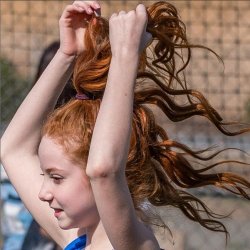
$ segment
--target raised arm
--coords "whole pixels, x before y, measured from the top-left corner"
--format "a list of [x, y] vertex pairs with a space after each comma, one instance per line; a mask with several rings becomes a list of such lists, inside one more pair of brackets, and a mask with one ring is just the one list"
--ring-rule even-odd
[[146, 31], [147, 17], [146, 8], [142, 5], [138, 5], [135, 11], [131, 11], [127, 13], [121, 11], [118, 15], [114, 13], [110, 19], [110, 39], [112, 54], [112, 58], [106, 87], [104, 95], [93, 133], [87, 167], [87, 173], [90, 179], [100, 217], [109, 238], [114, 248], [119, 250], [136, 249], [151, 250], [160, 249], [152, 233], [140, 222], [137, 219], [130, 193], [126, 182], [125, 171], [130, 141], [132, 114], [133, 116], [133, 105], [135, 81], [137, 74], [139, 58], [139, 54], [151, 37]]
[[75, 1], [72, 5], [68, 5], [65, 9], [59, 21], [60, 31], [60, 48], [51, 62], [19, 108], [4, 134], [1, 140], [1, 160], [6, 171], [11, 181], [25, 204], [35, 218], [48, 232], [54, 239], [62, 245], [65, 244], [60, 230], [49, 206], [38, 199], [38, 194], [41, 187], [42, 179], [37, 152], [40, 141], [40, 133], [43, 122], [50, 111], [52, 111], [59, 96], [72, 73], [74, 62], [76, 55], [84, 50], [84, 45], [81, 38], [84, 37], [85, 27], [83, 20], [93, 14], [95, 10], [99, 11], [100, 7], [95, 1]]

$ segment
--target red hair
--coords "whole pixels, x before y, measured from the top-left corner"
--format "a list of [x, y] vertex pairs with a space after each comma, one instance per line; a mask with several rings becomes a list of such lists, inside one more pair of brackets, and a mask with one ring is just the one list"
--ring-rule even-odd
[[[250, 128], [247, 128], [231, 132], [226, 127], [233, 123], [225, 123], [218, 113], [199, 91], [189, 89], [182, 74], [189, 63], [192, 49], [197, 47], [207, 49], [216, 55], [213, 51], [206, 47], [189, 44], [184, 23], [179, 18], [178, 13], [174, 6], [163, 1], [155, 3], [147, 8], [149, 19], [147, 30], [153, 37], [153, 43], [142, 53], [138, 72], [134, 102], [131, 143], [126, 170], [127, 181], [136, 210], [143, 220], [148, 219], [141, 206], [146, 200], [155, 206], [164, 206], [169, 205], [178, 208], [190, 219], [199, 223], [206, 228], [213, 231], [227, 232], [225, 226], [218, 220], [219, 216], [209, 209], [201, 200], [184, 190], [209, 185], [224, 189], [248, 199], [250, 198], [246, 191], [250, 189], [250, 183], [245, 179], [233, 173], [220, 172], [212, 174], [206, 171], [224, 163], [223, 161], [196, 170], [188, 158], [194, 158], [208, 163], [218, 152], [206, 157], [202, 154], [210, 149], [194, 151], [185, 145], [169, 138], [165, 130], [156, 122], [155, 117], [148, 104], [154, 105], [161, 109], [168, 118], [174, 122], [181, 121], [196, 115], [206, 117], [223, 133], [229, 136], [249, 132]], [[43, 133], [63, 144], [72, 159], [79, 161], [86, 161], [92, 133], [106, 84], [111, 58], [108, 21], [98, 16], [95, 22], [91, 21], [88, 26], [85, 37], [86, 52], [79, 55], [75, 66], [73, 80], [75, 88], [78, 93], [84, 93], [91, 96], [91, 100], [72, 100], [64, 106], [54, 111], [48, 119], [44, 127]], [[175, 100], [176, 95], [187, 101], [185, 105], [178, 104]]]

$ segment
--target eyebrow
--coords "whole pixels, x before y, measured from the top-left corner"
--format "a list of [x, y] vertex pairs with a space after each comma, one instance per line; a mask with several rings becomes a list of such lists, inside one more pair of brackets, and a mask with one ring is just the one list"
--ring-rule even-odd
[[59, 168], [53, 167], [48, 167], [50, 168], [47, 168], [46, 167], [45, 172], [50, 173], [53, 171], [65, 172], [65, 170]]

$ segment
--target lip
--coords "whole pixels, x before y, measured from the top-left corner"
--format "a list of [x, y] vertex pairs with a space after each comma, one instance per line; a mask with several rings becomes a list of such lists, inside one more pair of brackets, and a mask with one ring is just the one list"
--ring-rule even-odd
[[53, 208], [54, 212], [54, 215], [57, 219], [63, 211], [62, 209], [57, 209]]

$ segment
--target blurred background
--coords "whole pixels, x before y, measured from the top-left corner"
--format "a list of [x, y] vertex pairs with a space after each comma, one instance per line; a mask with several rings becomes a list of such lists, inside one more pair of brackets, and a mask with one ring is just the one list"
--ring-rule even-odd
[[[194, 52], [192, 61], [186, 73], [188, 85], [202, 92], [219, 112], [226, 120], [237, 120], [243, 122], [250, 122], [250, 24], [249, 16], [250, 10], [250, 1], [204, 1], [170, 1], [179, 11], [181, 17], [187, 28], [188, 37], [193, 44], [201, 44], [209, 47], [219, 54], [224, 62], [224, 67], [212, 54], [200, 49]], [[58, 40], [58, 21], [63, 8], [72, 1], [17, 1], [1, 1], [1, 54], [0, 58], [1, 72], [1, 125], [0, 129], [1, 135], [19, 105], [29, 90], [34, 80], [40, 58], [44, 49], [53, 42]], [[216, 212], [224, 214], [232, 213], [229, 217], [223, 220], [228, 229], [231, 236], [226, 246], [224, 234], [208, 232], [198, 225], [184, 218], [179, 212], [172, 208], [160, 210], [173, 234], [172, 238], [168, 232], [157, 230], [156, 234], [160, 241], [162, 248], [182, 250], [219, 250], [223, 249], [236, 250], [250, 250], [250, 205], [248, 201], [232, 196], [225, 192], [219, 192], [211, 188], [197, 190], [190, 191], [206, 202]], [[250, 153], [250, 135], [246, 135], [228, 138], [220, 133], [203, 118], [194, 118], [178, 123], [173, 123], [167, 120], [162, 120], [159, 111], [155, 110], [159, 122], [167, 129], [169, 137], [186, 144], [194, 149], [199, 149], [218, 144], [219, 148], [236, 147]], [[9, 185], [7, 178], [2, 171], [1, 176], [1, 224], [1, 242], [3, 250], [19, 250], [30, 223], [31, 217], [22, 205], [14, 191]], [[140, 2], [149, 5], [155, 1], [111, 1], [100, 1], [102, 8], [102, 15], [108, 18], [113, 12], [132, 9]], [[226, 151], [218, 157], [216, 161], [223, 159], [235, 159], [250, 162], [250, 157], [239, 151]], [[250, 166], [234, 166], [230, 164], [222, 167], [226, 171], [234, 170], [250, 179]], [[4, 245], [11, 235], [15, 235], [15, 240], [7, 246]], [[18, 239], [21, 244], [14, 244]]]

